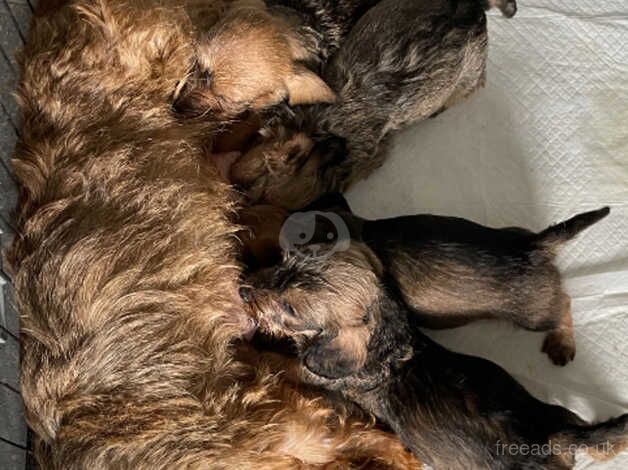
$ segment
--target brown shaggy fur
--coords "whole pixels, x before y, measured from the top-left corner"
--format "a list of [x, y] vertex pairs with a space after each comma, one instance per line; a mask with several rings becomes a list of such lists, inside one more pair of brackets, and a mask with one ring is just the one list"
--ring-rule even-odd
[[211, 112], [221, 115], [225, 113], [232, 116], [248, 109], [262, 109], [285, 100], [292, 105], [335, 101], [335, 95], [319, 77], [298, 63], [314, 60], [316, 55], [315, 48], [308, 48], [306, 39], [299, 36], [288, 18], [269, 13], [262, 0], [234, 0], [225, 14], [196, 47], [197, 60], [194, 71], [175, 102], [175, 108], [183, 114], [195, 116]]
[[73, 0], [36, 19], [25, 53], [19, 95], [24, 118], [13, 169], [23, 189], [16, 219], [21, 233], [7, 255], [22, 317], [22, 390], [29, 424], [37, 434], [37, 456], [44, 468], [113, 468], [122, 469], [199, 468], [278, 469], [317, 468], [421, 468], [394, 437], [371, 427], [370, 422], [351, 416], [344, 409], [285, 382], [273, 362], [248, 350], [236, 354], [237, 339], [251, 329], [235, 290], [240, 272], [236, 259], [236, 225], [231, 222], [237, 199], [205, 157], [206, 138], [216, 132], [216, 123], [179, 122], [171, 112], [171, 95], [195, 62], [196, 31], [184, 7], [201, 3], [169, 0]]

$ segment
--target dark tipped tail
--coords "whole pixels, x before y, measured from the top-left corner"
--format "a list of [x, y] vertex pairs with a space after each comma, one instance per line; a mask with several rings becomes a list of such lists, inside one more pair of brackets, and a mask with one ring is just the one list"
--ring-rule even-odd
[[595, 425], [574, 427], [559, 433], [551, 438], [555, 442], [561, 444], [561, 450], [569, 452], [573, 449], [584, 450], [595, 460], [609, 460], [628, 448], [628, 413], [621, 416]]
[[566, 221], [553, 225], [536, 235], [537, 241], [545, 245], [561, 244], [573, 238], [582, 231], [606, 217], [610, 212], [610, 207], [604, 207], [597, 210], [587, 212], [577, 215]]

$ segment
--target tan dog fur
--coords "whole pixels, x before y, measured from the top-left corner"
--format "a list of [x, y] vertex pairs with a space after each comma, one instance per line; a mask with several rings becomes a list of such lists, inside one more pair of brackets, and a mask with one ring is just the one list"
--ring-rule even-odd
[[176, 104], [178, 110], [187, 115], [202, 115], [208, 112], [235, 114], [250, 109], [262, 109], [286, 100], [292, 105], [335, 101], [335, 96], [322, 79], [298, 63], [313, 59], [313, 54], [297, 34], [289, 19], [270, 14], [261, 0], [235, 0], [230, 6], [223, 18], [211, 28], [208, 34], [197, 46], [197, 62]]
[[216, 121], [182, 123], [171, 111], [172, 94], [196, 61], [196, 31], [181, 1], [76, 0], [52, 7], [36, 19], [24, 56], [19, 98], [24, 118], [13, 167], [22, 189], [17, 215], [19, 235], [7, 256], [22, 318], [22, 390], [28, 422], [37, 435], [37, 457], [44, 468], [170, 469], [175, 468], [297, 469], [302, 468], [421, 468], [395, 438], [317, 395], [285, 382], [273, 363], [251, 351], [235, 355], [235, 346], [250, 327], [236, 292], [240, 269], [236, 259], [238, 226], [232, 222], [238, 199], [205, 158], [206, 139], [217, 131]]

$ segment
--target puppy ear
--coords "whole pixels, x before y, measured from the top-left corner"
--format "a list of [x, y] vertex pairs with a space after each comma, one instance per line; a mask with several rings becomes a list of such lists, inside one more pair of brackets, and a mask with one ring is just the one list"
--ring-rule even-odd
[[298, 67], [293, 75], [287, 78], [285, 85], [288, 91], [289, 104], [293, 106], [298, 105], [322, 103], [332, 103], [336, 101], [336, 95], [320, 77], [304, 67]]
[[219, 113], [224, 112], [223, 105], [211, 91], [211, 90], [206, 84], [194, 84], [191, 80], [186, 83], [182, 84], [177, 92], [173, 104], [173, 110], [178, 114], [184, 117], [193, 118], [197, 118], [209, 113]]
[[342, 332], [337, 336], [330, 338], [324, 338], [314, 344], [307, 349], [304, 356], [304, 365], [312, 372], [317, 375], [330, 379], [339, 379], [353, 374], [359, 370], [365, 363], [367, 354], [365, 341], [358, 332], [352, 330], [358, 330], [357, 328], [353, 328], [348, 331]]

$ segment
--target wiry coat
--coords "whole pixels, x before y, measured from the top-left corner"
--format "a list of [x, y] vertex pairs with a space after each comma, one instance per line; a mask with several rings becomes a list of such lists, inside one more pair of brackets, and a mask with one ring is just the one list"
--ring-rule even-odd
[[7, 254], [22, 319], [22, 390], [29, 423], [37, 435], [37, 456], [44, 468], [257, 468], [349, 467], [366, 463], [395, 468], [418, 468], [419, 464], [405, 452], [397, 440], [354, 419], [320, 399], [285, 384], [272, 363], [244, 348], [234, 350], [234, 343], [250, 327], [237, 299], [236, 226], [230, 221], [237, 199], [204, 158], [205, 141], [216, 131], [217, 122], [182, 122], [171, 112], [172, 95], [194, 65], [195, 28], [185, 8], [198, 7], [202, 2], [163, 1], [78, 0], [45, 4], [35, 21], [24, 55], [19, 97], [24, 117], [13, 167], [22, 189], [17, 215], [19, 235]]

